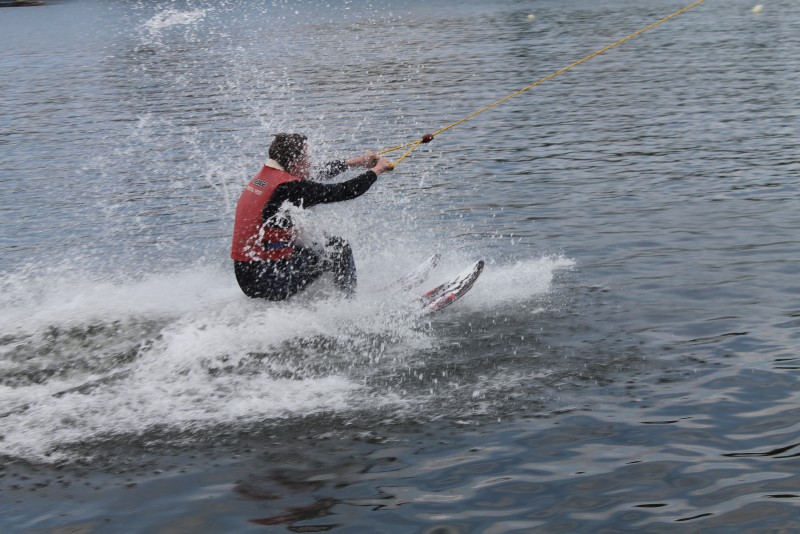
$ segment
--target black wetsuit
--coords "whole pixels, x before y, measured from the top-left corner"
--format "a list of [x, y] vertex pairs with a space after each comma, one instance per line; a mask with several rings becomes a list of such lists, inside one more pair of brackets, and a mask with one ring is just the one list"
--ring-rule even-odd
[[[309, 286], [324, 272], [332, 272], [336, 286], [346, 294], [353, 294], [356, 284], [356, 270], [351, 247], [342, 239], [334, 236], [324, 244], [324, 254], [307, 247], [293, 245], [294, 251], [289, 258], [271, 261], [234, 262], [236, 279], [243, 292], [250, 297], [277, 301], [284, 300]], [[289, 181], [278, 186], [262, 211], [262, 219], [271, 225], [289, 229], [293, 225], [289, 216], [280, 210], [285, 202], [304, 208], [326, 203], [345, 201], [362, 196], [375, 182], [378, 176], [372, 171], [367, 171], [357, 177], [340, 183], [328, 184], [307, 180]], [[326, 164], [318, 178], [332, 178], [349, 168], [342, 160]]]

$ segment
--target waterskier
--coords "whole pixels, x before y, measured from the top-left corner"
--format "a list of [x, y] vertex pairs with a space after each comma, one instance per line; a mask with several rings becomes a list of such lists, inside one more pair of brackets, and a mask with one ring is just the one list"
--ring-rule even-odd
[[350, 168], [360, 167], [370, 169], [354, 178], [340, 183], [327, 184], [310, 180], [311, 164], [304, 135], [282, 133], [275, 135], [268, 152], [269, 159], [242, 192], [237, 205], [231, 254], [238, 284], [246, 296], [274, 301], [284, 300], [306, 288], [324, 272], [332, 272], [336, 287], [347, 295], [352, 295], [356, 286], [356, 270], [351, 248], [346, 241], [338, 237], [332, 237], [322, 244], [302, 242], [295, 230], [286, 203], [301, 208], [353, 199], [365, 193], [376, 182], [377, 176], [393, 168], [390, 161], [370, 152], [355, 158], [327, 163], [319, 174], [319, 179], [331, 178]]

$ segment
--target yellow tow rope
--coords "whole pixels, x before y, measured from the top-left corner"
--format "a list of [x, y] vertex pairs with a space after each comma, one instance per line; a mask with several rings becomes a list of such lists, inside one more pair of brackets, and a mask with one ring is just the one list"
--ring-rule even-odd
[[563, 68], [471, 114], [432, 133], [425, 134], [418, 140], [383, 150], [377, 154], [381, 155], [403, 149], [408, 149], [397, 160], [392, 163], [392, 169], [406, 158], [419, 146], [430, 142], [438, 135], [476, 116], [505, 102], [510, 99], [531, 89], [623, 43], [671, 19], [697, 6], [706, 0], [700, 0], [638, 31]]

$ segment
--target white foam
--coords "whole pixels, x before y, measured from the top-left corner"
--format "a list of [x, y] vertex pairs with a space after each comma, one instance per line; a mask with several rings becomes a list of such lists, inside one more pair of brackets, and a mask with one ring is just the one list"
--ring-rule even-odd
[[562, 256], [552, 256], [541, 258], [523, 260], [507, 265], [488, 263], [481, 276], [480, 283], [476, 284], [465, 304], [474, 309], [476, 306], [485, 309], [508, 305], [517, 305], [531, 300], [540, 295], [546, 295], [549, 291], [556, 271], [569, 269], [575, 266], [574, 261]]
[[187, 368], [185, 373], [174, 373], [175, 361], [166, 365], [147, 369], [138, 364], [128, 377], [111, 385], [97, 387], [89, 393], [75, 392], [54, 396], [52, 391], [69, 384], [55, 382], [45, 387], [37, 385], [18, 388], [0, 388], [0, 400], [4, 406], [28, 407], [4, 418], [2, 452], [16, 457], [52, 461], [71, 458], [71, 454], [57, 449], [96, 438], [117, 435], [139, 435], [156, 425], [171, 429], [196, 430], [212, 424], [256, 421], [346, 409], [351, 403], [350, 396], [361, 388], [345, 378], [337, 376], [298, 380], [269, 378], [265, 376], [238, 377], [232, 376], [210, 377], [197, 375], [198, 369]]
[[142, 276], [132, 273], [118, 272], [112, 278], [64, 265], [41, 273], [29, 272], [8, 273], [0, 277], [0, 332], [7, 334], [30, 334], [52, 326], [68, 327], [135, 318], [153, 319], [179, 316], [202, 306], [214, 307], [238, 298], [240, 294], [230, 274], [214, 269], [195, 267], [164, 273], [153, 273]]
[[206, 15], [208, 10], [204, 9], [199, 9], [184, 11], [173, 9], [167, 9], [156, 14], [144, 23], [144, 27], [153, 33], [175, 26], [184, 26], [194, 24], [202, 20]]
[[[324, 282], [309, 294], [286, 303], [269, 303], [245, 298], [234, 284], [233, 273], [217, 267], [200, 266], [128, 279], [121, 275], [112, 279], [61, 269], [59, 275], [37, 276], [21, 273], [6, 275], [0, 281], [7, 290], [0, 299], [0, 329], [20, 339], [3, 344], [5, 372], [23, 373], [43, 368], [60, 369], [53, 377], [0, 386], [0, 405], [12, 413], [2, 418], [1, 453], [37, 461], [73, 460], [75, 453], [63, 447], [111, 435], [140, 435], [157, 426], [183, 432], [219, 425], [235, 425], [305, 416], [317, 413], [414, 406], [416, 400], [402, 388], [372, 391], [365, 380], [372, 373], [406, 368], [407, 361], [435, 343], [435, 329], [420, 328], [412, 300], [422, 289], [404, 293], [386, 289], [387, 272], [401, 274], [418, 259], [407, 256], [374, 258], [362, 267], [359, 295], [353, 300], [325, 296]], [[548, 293], [554, 270], [571, 267], [572, 261], [562, 258], [544, 258], [503, 265], [489, 263], [474, 290], [454, 306], [473, 314]], [[117, 333], [87, 349], [79, 333], [97, 324], [121, 323]], [[37, 349], [47, 346], [47, 332], [54, 328], [62, 331], [79, 329], [73, 345], [60, 345], [59, 354]], [[432, 285], [465, 267], [465, 259], [452, 257], [445, 260], [426, 285]], [[141, 340], [142, 331], [125, 326], [139, 320], [156, 321], [156, 330]], [[115, 359], [120, 344], [139, 348], [137, 357], [118, 363]], [[61, 369], [58, 357], [82, 364]], [[30, 345], [22, 358], [8, 356], [19, 353], [21, 343]]]

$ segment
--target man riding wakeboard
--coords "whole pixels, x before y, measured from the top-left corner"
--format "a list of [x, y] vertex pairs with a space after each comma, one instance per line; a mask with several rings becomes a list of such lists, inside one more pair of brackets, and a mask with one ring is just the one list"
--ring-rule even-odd
[[340, 183], [327, 184], [309, 180], [311, 166], [304, 134], [276, 134], [269, 148], [269, 160], [247, 185], [241, 195], [237, 204], [231, 253], [237, 282], [242, 290], [248, 297], [279, 301], [284, 300], [305, 289], [325, 272], [331, 272], [336, 286], [347, 295], [352, 295], [356, 286], [356, 270], [351, 248], [343, 238], [332, 237], [321, 247], [303, 243], [299, 240], [286, 204], [305, 209], [320, 204], [345, 201], [361, 196], [376, 182], [377, 176], [392, 169], [392, 162], [371, 152], [351, 159], [328, 162], [318, 177], [331, 178], [350, 168], [361, 167], [370, 169], [354, 178]]

